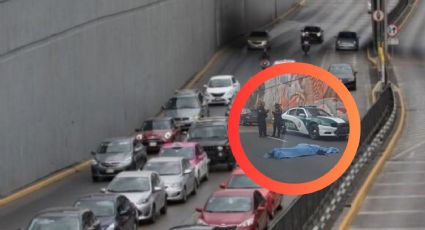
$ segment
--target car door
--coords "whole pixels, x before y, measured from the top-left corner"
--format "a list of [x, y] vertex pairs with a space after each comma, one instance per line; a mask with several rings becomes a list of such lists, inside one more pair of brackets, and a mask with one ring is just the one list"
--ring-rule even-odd
[[298, 108], [297, 110], [296, 119], [297, 117], [296, 124], [296, 125], [299, 131], [300, 132], [304, 134], [308, 134], [309, 133], [308, 128], [306, 125], [308, 122], [308, 114], [305, 110], [304, 108]]
[[289, 109], [282, 117], [284, 122], [287, 129], [287, 130], [294, 131], [299, 131], [297, 124], [296, 126], [298, 118], [296, 117], [297, 109]]
[[254, 191], [253, 195], [254, 203], [254, 213], [256, 222], [257, 222], [260, 227], [260, 229], [264, 229], [267, 227], [268, 213], [267, 215], [266, 205], [266, 201], [265, 199], [259, 191]]

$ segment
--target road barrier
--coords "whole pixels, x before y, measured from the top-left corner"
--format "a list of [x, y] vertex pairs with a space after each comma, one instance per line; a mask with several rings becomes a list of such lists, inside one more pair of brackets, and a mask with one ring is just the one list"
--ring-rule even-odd
[[332, 218], [335, 213], [343, 208], [350, 194], [356, 187], [359, 178], [364, 171], [363, 169], [368, 161], [372, 161], [380, 149], [379, 148], [389, 134], [396, 118], [397, 110], [396, 102], [393, 90], [391, 86], [387, 86], [383, 90], [376, 102], [371, 107], [362, 119], [361, 124], [361, 133], [359, 149], [354, 160], [343, 176], [331, 185], [326, 188], [314, 193], [301, 196], [292, 206], [271, 228], [273, 230], [283, 229], [288, 230], [311, 229], [317, 230], [328, 229], [333, 220]]

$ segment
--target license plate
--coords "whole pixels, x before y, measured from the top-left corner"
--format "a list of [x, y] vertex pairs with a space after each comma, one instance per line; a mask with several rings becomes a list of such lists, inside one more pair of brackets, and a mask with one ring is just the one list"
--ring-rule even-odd
[[157, 144], [156, 142], [150, 142], [149, 145], [150, 147], [154, 147], [158, 145]]
[[107, 168], [106, 173], [114, 173], [114, 170], [112, 169], [108, 169]]

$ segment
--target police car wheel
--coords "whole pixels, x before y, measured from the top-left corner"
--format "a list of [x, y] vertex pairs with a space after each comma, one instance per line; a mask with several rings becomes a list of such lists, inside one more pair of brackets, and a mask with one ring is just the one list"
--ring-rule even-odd
[[316, 139], [320, 137], [319, 130], [319, 129], [317, 125], [311, 125], [309, 128], [309, 135], [311, 139]]

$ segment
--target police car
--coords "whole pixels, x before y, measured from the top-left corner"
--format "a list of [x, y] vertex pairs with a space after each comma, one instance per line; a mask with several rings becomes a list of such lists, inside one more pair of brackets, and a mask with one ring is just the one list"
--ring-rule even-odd
[[314, 106], [305, 106], [301, 107], [297, 107], [287, 110], [283, 115], [282, 113], [282, 118], [285, 124], [287, 131], [291, 131], [296, 132], [303, 134], [309, 135], [311, 139], [316, 139], [320, 137], [347, 137], [349, 132], [349, 127], [348, 123], [344, 120], [333, 116], [321, 109]]

